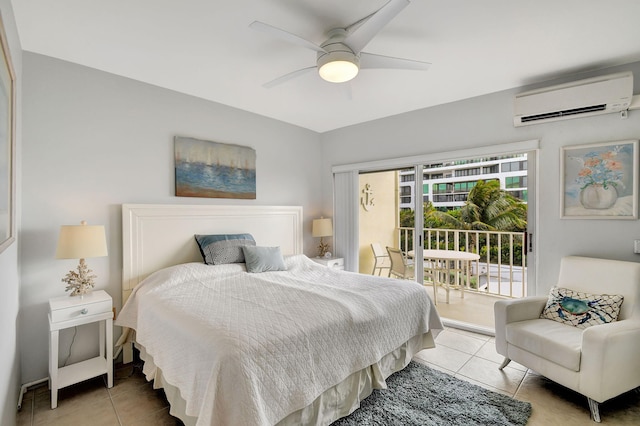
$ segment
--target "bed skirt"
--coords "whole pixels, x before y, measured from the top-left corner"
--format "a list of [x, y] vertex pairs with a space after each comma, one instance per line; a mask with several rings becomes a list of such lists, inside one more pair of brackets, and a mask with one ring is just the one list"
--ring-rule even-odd
[[[328, 389], [319, 396], [309, 405], [293, 412], [279, 422], [278, 426], [301, 425], [327, 425], [342, 417], [349, 415], [359, 407], [361, 401], [371, 394], [374, 389], [386, 389], [386, 378], [392, 374], [405, 368], [417, 352], [435, 346], [434, 337], [430, 331], [424, 334], [415, 336], [395, 350], [384, 356], [380, 361], [352, 374], [336, 385]], [[140, 344], [136, 343], [136, 347], [140, 350], [140, 356], [144, 363], [143, 372], [147, 380], [152, 381], [154, 389], [163, 389], [170, 404], [170, 414], [178, 418], [187, 426], [197, 425], [197, 418], [186, 414], [186, 401], [181, 397], [179, 389], [164, 380], [161, 369], [155, 365], [153, 359]]]

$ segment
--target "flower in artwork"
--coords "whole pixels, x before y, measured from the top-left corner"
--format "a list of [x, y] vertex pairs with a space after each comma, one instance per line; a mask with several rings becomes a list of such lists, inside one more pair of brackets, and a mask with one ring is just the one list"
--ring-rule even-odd
[[623, 180], [623, 162], [617, 161], [617, 157], [623, 147], [619, 146], [615, 146], [609, 151], [601, 152], [593, 151], [584, 155], [582, 168], [578, 171], [578, 175], [576, 179], [576, 183], [581, 184], [581, 190], [591, 185], [601, 185], [606, 189], [610, 186], [616, 187]]

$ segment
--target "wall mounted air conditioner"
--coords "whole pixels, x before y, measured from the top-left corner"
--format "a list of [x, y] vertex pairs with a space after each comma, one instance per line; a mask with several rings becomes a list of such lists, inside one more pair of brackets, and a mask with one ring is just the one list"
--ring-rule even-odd
[[514, 105], [514, 126], [520, 126], [617, 112], [627, 110], [631, 103], [633, 95], [633, 72], [622, 72], [614, 74], [582, 80], [521, 93], [515, 96]]

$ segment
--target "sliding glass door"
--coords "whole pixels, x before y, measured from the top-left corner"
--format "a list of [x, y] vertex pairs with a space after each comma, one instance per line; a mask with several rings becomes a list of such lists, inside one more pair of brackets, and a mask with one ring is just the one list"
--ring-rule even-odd
[[[535, 167], [537, 140], [509, 145], [502, 154], [494, 154], [492, 150], [480, 149], [338, 167], [334, 168], [335, 246], [338, 254], [345, 258], [346, 269], [356, 272], [386, 276], [390, 274], [389, 250], [400, 250], [393, 277], [413, 280], [424, 285], [430, 296], [437, 301], [441, 316], [454, 322], [475, 324], [484, 329], [493, 329], [493, 298], [522, 297], [534, 293], [533, 245], [535, 238]], [[436, 263], [430, 257], [432, 250], [474, 259], [466, 263]], [[491, 203], [497, 197], [512, 209], [504, 214], [511, 218], [506, 223]]]
[[[422, 235], [415, 230], [421, 229], [421, 214], [422, 204], [421, 197], [414, 197], [415, 189], [413, 185], [416, 178], [416, 167], [379, 171], [359, 173], [359, 211], [358, 218], [359, 240], [358, 249], [359, 265], [358, 272], [386, 276], [390, 275], [422, 282], [422, 263], [415, 258], [421, 259], [421, 240], [414, 241], [414, 235]], [[391, 272], [391, 261], [388, 249], [401, 251], [402, 263], [394, 262], [395, 269]], [[406, 206], [408, 198], [412, 200], [410, 208]], [[401, 180], [405, 185], [400, 186]]]

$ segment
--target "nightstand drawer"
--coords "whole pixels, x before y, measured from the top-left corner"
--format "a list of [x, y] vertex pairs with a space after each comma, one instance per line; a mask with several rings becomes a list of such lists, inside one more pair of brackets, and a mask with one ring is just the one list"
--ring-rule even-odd
[[63, 296], [50, 299], [49, 304], [49, 310], [51, 322], [55, 323], [87, 317], [112, 311], [112, 299], [104, 290], [99, 290], [88, 293], [81, 298], [80, 296]]
[[51, 322], [57, 322], [66, 321], [80, 317], [89, 316], [111, 311], [112, 307], [111, 300], [69, 307], [63, 309], [51, 310]]
[[342, 258], [322, 258], [316, 257], [310, 259], [317, 263], [318, 263], [332, 269], [344, 270], [344, 259]]
[[327, 261], [326, 266], [330, 268], [337, 269], [344, 269], [344, 259], [340, 258], [334, 258], [336, 259], [331, 259]]

